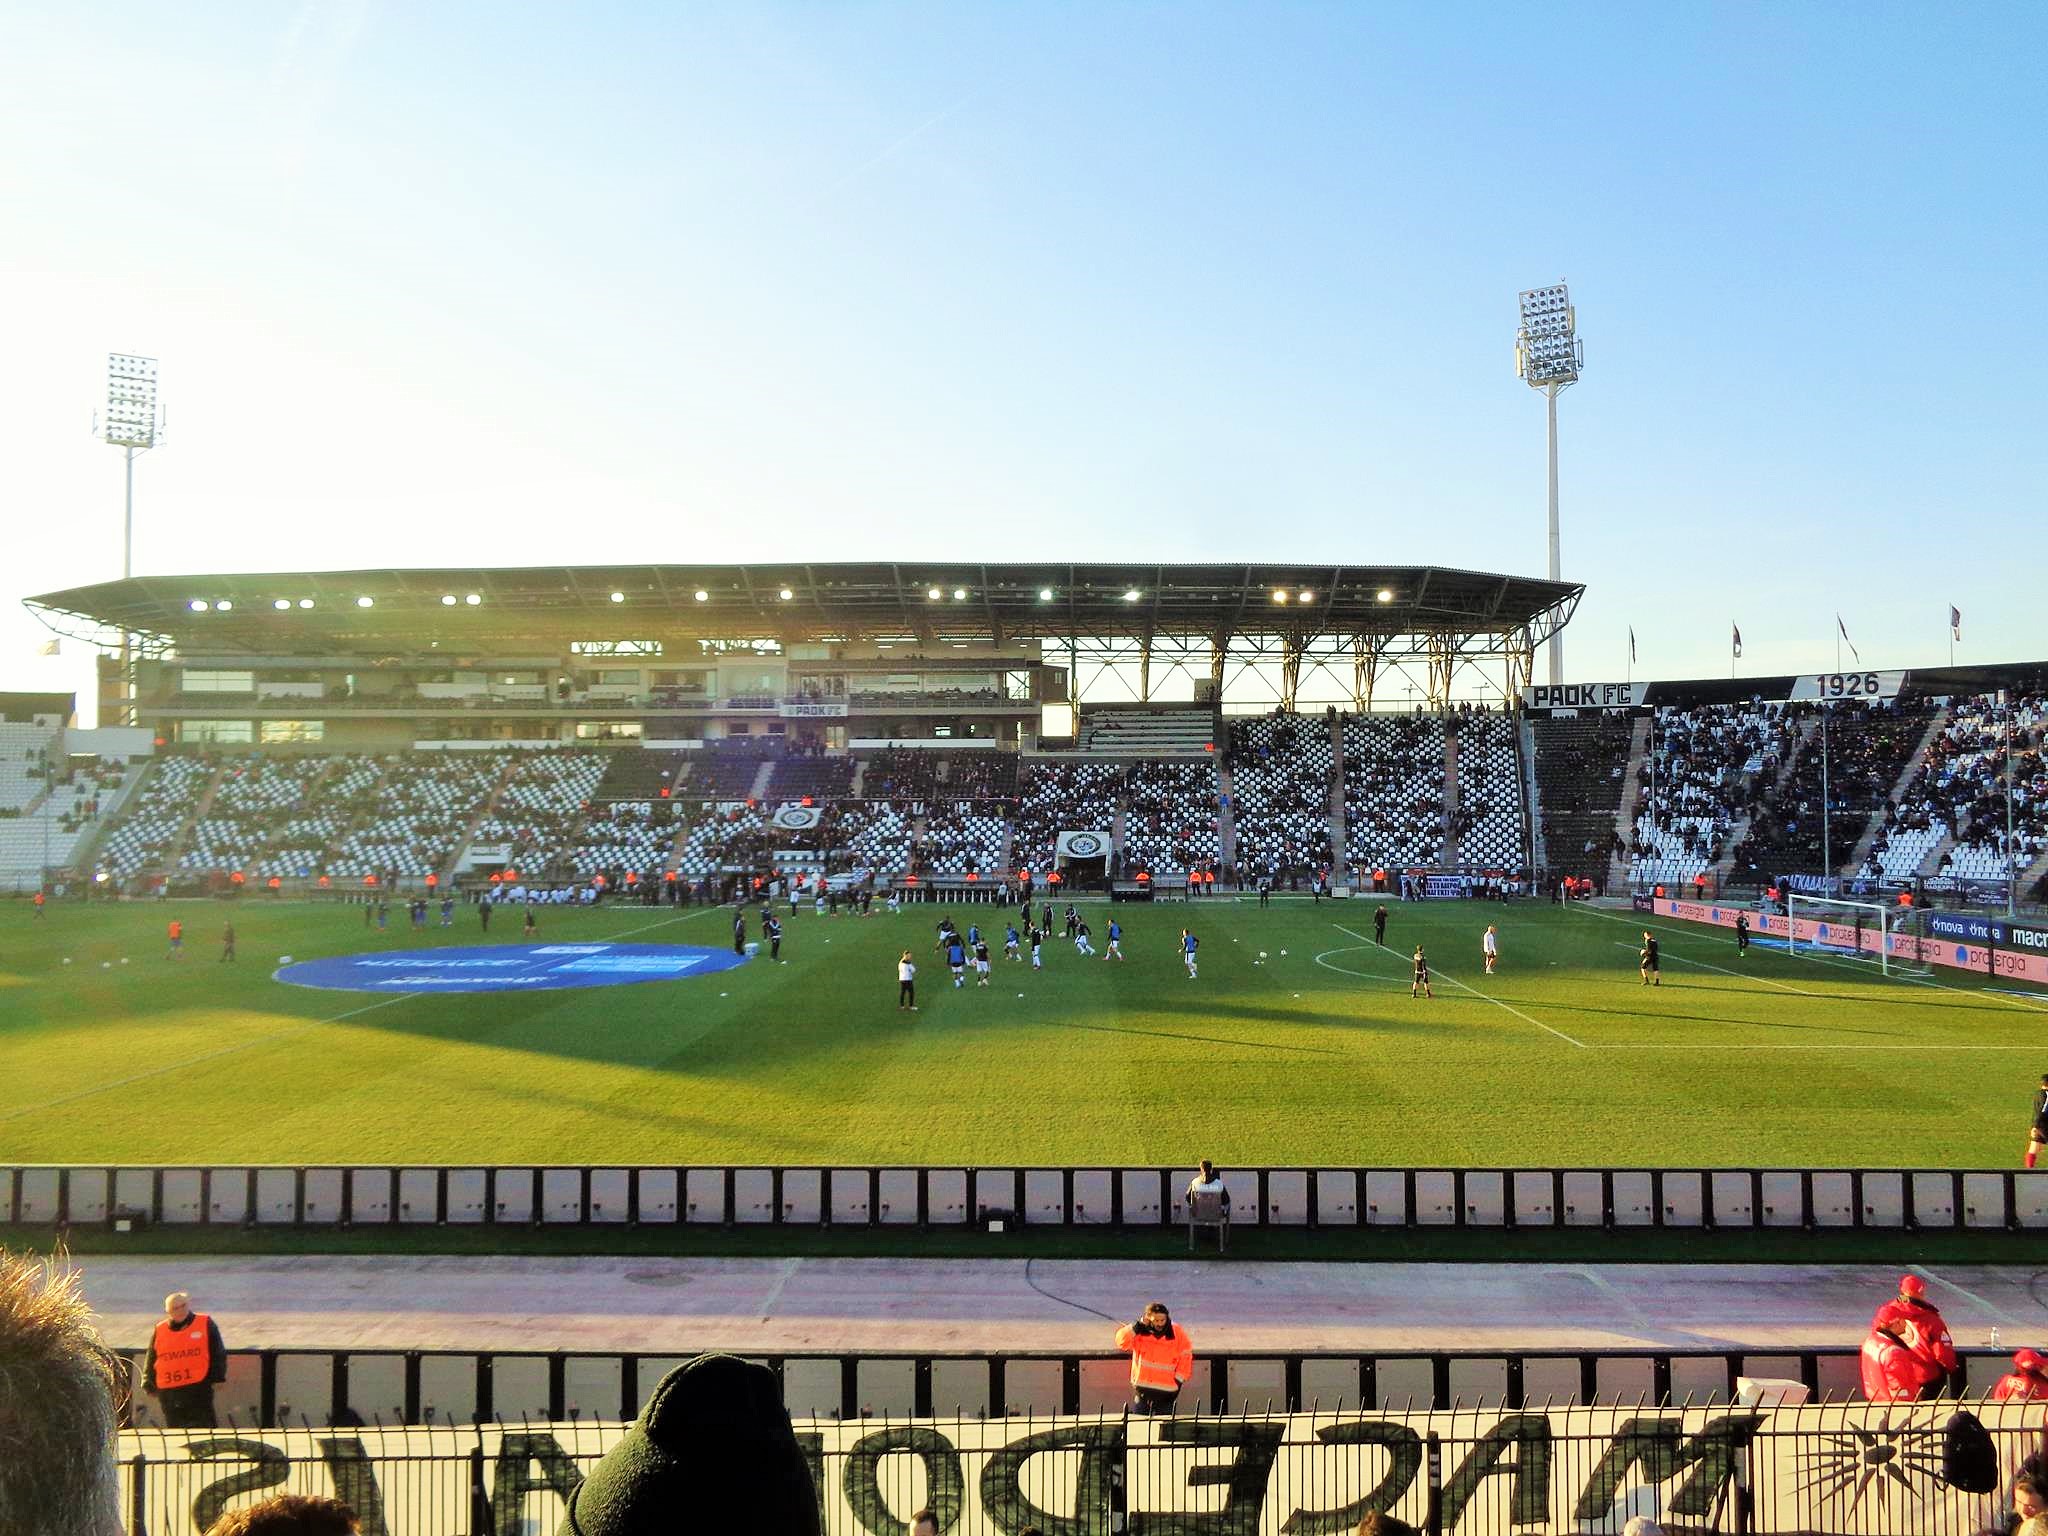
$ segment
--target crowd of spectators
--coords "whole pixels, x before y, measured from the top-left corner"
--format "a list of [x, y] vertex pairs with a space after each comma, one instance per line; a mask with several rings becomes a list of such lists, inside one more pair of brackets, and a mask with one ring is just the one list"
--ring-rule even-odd
[[1108, 833], [1113, 827], [1124, 770], [1116, 764], [1063, 760], [1032, 763], [1021, 771], [1011, 863], [1038, 873], [1053, 868], [1060, 831], [1093, 830]]
[[1523, 848], [1523, 781], [1515, 721], [1503, 713], [1480, 709], [1463, 711], [1456, 722], [1458, 806], [1451, 830], [1456, 838], [1459, 863], [1516, 871], [1527, 863]]
[[1637, 782], [1637, 811], [1630, 849], [1630, 880], [1639, 883], [1687, 883], [1720, 860], [1735, 823], [1749, 813], [1762, 788], [1772, 783], [1798, 741], [1794, 718], [1780, 705], [1754, 702], [1737, 705], [1658, 709], [1654, 715], [1650, 747]]
[[1896, 880], [1913, 877], [1943, 838], [1954, 838], [1931, 873], [1980, 880], [2003, 880], [2008, 874], [2006, 777], [2008, 737], [2012, 760], [2012, 865], [2022, 870], [2048, 849], [2048, 770], [2044, 770], [2043, 744], [2048, 732], [2048, 700], [2039, 694], [2015, 694], [2004, 703], [1987, 694], [1953, 700], [1948, 721], [1929, 747], [1897, 803], [1885, 808], [1885, 822], [1860, 873]]
[[1130, 765], [1124, 776], [1125, 808], [1121, 869], [1128, 875], [1175, 876], [1214, 865], [1220, 856], [1218, 774], [1213, 760], [1144, 761]]
[[958, 801], [929, 804], [925, 812], [923, 829], [916, 843], [914, 867], [919, 874], [944, 875], [999, 875], [1003, 868], [1003, 850], [1008, 821], [1000, 804]]
[[1445, 727], [1442, 717], [1432, 714], [1373, 714], [1343, 716], [1343, 791], [1348, 861], [1359, 868], [1431, 866], [1442, 862], [1445, 852]]
[[922, 801], [929, 798], [937, 789], [937, 757], [934, 752], [915, 748], [893, 748], [876, 751], [865, 759], [861, 780], [861, 791], [864, 798], [870, 799]]
[[1330, 786], [1335, 760], [1327, 720], [1280, 713], [1230, 720], [1228, 759], [1232, 780], [1232, 816], [1235, 838], [1234, 864], [1246, 880], [1296, 871], [1313, 871], [1328, 867], [1332, 858]]
[[1925, 734], [1935, 706], [1929, 701], [1851, 701], [1827, 706], [1789, 706], [1785, 715], [1803, 721], [1799, 745], [1781, 784], [1772, 785], [1767, 774], [1746, 835], [1736, 851], [1734, 881], [1748, 885], [1782, 871], [1822, 871], [1831, 856], [1837, 868], [1845, 864], [1871, 819], [1887, 808], [1891, 792]]
[[991, 749], [951, 753], [946, 765], [944, 791], [948, 796], [966, 800], [1014, 800], [1017, 790], [1018, 757], [1013, 751]]

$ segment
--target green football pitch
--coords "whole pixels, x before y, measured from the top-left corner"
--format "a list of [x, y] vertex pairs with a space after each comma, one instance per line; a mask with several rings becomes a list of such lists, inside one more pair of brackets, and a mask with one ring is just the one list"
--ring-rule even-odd
[[[2048, 998], [1988, 990], [1959, 973], [1889, 980], [1852, 961], [1736, 951], [1727, 935], [1662, 922], [1663, 986], [1647, 990], [1635, 974], [1640, 918], [1544, 905], [1390, 904], [1389, 949], [1371, 943], [1371, 902], [1118, 906], [1128, 960], [1085, 959], [1062, 940], [1047, 943], [1043, 971], [996, 959], [992, 986], [954, 991], [932, 946], [939, 915], [1002, 935], [1000, 908], [913, 905], [897, 915], [788, 918], [783, 956], [689, 979], [545, 993], [382, 996], [296, 987], [272, 979], [277, 959], [521, 941], [517, 913], [500, 912], [486, 941], [467, 907], [450, 930], [411, 931], [399, 906], [387, 931], [365, 928], [359, 907], [241, 902], [0, 911], [0, 1159], [18, 1162], [1179, 1164], [1202, 1154], [1233, 1165], [2015, 1165], [2033, 1087], [2048, 1062]], [[730, 946], [731, 909], [542, 909], [542, 941]], [[906, 947], [919, 963], [919, 1011], [897, 1010], [895, 961]], [[1435, 999], [1410, 999], [1408, 952], [1421, 941], [1436, 968]], [[1186, 978], [1176, 948], [1183, 922], [1201, 937], [1199, 978]], [[1499, 974], [1482, 975], [1479, 936], [1488, 920], [1500, 928]], [[172, 916], [186, 924], [186, 955], [167, 960], [163, 933]], [[219, 962], [218, 930], [233, 918], [240, 960]], [[1111, 908], [1087, 908], [1101, 947]]]

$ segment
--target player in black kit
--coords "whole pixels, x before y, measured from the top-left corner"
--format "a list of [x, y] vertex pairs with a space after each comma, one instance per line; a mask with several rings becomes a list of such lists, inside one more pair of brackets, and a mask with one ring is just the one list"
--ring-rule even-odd
[[1643, 943], [1639, 956], [1639, 970], [1644, 986], [1661, 986], [1659, 942], [1650, 931], [1644, 930]]

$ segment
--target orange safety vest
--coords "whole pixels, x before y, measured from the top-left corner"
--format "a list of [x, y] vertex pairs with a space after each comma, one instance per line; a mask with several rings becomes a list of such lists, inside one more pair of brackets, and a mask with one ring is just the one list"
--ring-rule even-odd
[[182, 922], [173, 919], [168, 925], [168, 937], [175, 942], [182, 937]]
[[1123, 1325], [1116, 1334], [1116, 1347], [1131, 1354], [1130, 1380], [1133, 1386], [1171, 1393], [1177, 1391], [1192, 1373], [1193, 1353], [1191, 1341], [1185, 1329], [1173, 1324], [1173, 1336], [1167, 1339], [1154, 1334], [1139, 1334], [1129, 1325]]
[[210, 1320], [208, 1315], [194, 1312], [185, 1327], [175, 1330], [167, 1319], [156, 1324], [154, 1336], [156, 1386], [159, 1391], [171, 1390], [205, 1383], [210, 1377]]

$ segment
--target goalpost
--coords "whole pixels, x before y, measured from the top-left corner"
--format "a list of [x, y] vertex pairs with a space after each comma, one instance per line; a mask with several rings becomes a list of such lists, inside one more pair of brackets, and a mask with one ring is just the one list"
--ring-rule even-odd
[[1919, 915], [1915, 910], [1898, 909], [1884, 904], [1792, 893], [1787, 896], [1787, 949], [1792, 955], [1827, 955], [1876, 964], [1882, 974], [1925, 974], [1932, 968], [1918, 955]]

